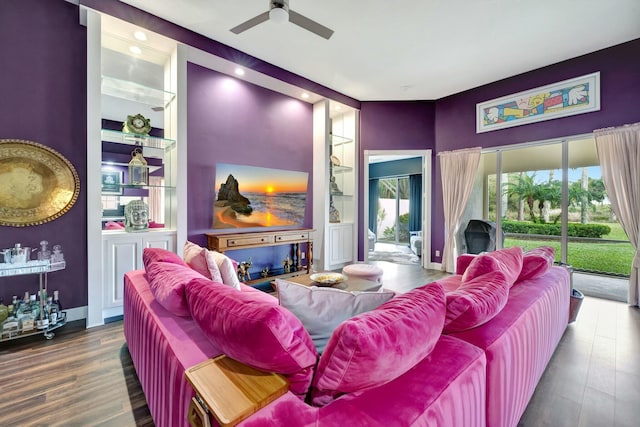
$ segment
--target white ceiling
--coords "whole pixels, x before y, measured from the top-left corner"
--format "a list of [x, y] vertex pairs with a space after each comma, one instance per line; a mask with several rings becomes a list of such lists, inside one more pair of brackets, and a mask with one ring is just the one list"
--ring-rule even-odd
[[640, 38], [640, 0], [408, 0], [395, 2], [386, 0], [289, 0], [291, 9], [334, 30], [332, 39], [326, 40], [290, 23], [278, 24], [268, 21], [238, 35], [231, 33], [229, 29], [269, 9], [269, 0], [176, 0], [168, 1], [146, 0], [120, 0], [126, 3], [359, 100], [433, 100], [631, 40]]

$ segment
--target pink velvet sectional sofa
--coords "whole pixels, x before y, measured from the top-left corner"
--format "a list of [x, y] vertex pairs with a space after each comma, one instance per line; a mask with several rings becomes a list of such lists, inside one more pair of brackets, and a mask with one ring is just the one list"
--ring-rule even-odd
[[[124, 331], [129, 350], [156, 426], [187, 426], [187, 411], [194, 392], [184, 377], [185, 369], [223, 353], [247, 365], [282, 374], [290, 383], [289, 391], [239, 424], [252, 427], [265, 426], [516, 426], [566, 326], [569, 312], [569, 272], [550, 264], [548, 254], [524, 255], [513, 249], [477, 256], [459, 257], [457, 274], [396, 296], [374, 309], [348, 319], [337, 327], [320, 355], [302, 323], [274, 297], [240, 283], [240, 290], [214, 281], [174, 254], [157, 249], [144, 251], [145, 269], [125, 274]], [[534, 271], [528, 279], [524, 273]]]

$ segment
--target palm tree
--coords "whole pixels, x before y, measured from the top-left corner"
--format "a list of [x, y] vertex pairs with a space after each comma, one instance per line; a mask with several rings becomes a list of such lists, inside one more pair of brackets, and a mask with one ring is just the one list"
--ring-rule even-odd
[[[540, 212], [540, 218], [547, 222], [548, 222], [548, 209], [544, 209], [548, 206], [548, 208], [555, 208], [561, 205], [562, 190], [560, 182], [556, 180], [537, 185], [536, 196], [536, 200], [538, 200], [538, 208]], [[547, 215], [543, 215], [545, 210], [547, 211]], [[559, 216], [553, 221], [557, 222]]]
[[505, 184], [507, 196], [516, 196], [521, 200], [525, 200], [529, 210], [530, 218], [532, 222], [536, 222], [536, 217], [534, 209], [534, 204], [538, 191], [537, 186], [534, 181], [535, 173], [530, 175], [525, 173], [518, 176], [516, 182], [509, 182]]

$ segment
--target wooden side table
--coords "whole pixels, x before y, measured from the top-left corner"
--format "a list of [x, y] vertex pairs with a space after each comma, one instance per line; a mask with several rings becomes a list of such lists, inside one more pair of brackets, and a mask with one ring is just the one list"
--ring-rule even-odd
[[185, 371], [185, 376], [196, 392], [196, 396], [192, 399], [188, 414], [188, 421], [192, 427], [211, 427], [209, 414], [213, 415], [221, 427], [234, 426], [268, 404], [287, 392], [289, 384], [283, 377], [277, 374], [264, 372], [245, 365], [224, 355], [203, 362]]

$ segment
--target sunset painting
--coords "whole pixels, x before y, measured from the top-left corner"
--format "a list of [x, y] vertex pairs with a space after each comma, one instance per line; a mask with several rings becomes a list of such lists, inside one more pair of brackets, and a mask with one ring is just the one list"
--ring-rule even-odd
[[308, 173], [304, 172], [221, 163], [216, 165], [215, 192], [213, 211], [213, 229], [220, 229], [256, 227], [303, 226], [305, 212], [308, 181]]

